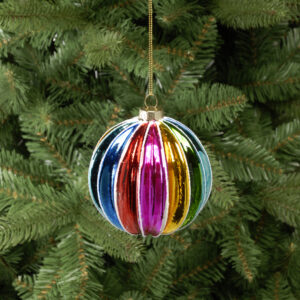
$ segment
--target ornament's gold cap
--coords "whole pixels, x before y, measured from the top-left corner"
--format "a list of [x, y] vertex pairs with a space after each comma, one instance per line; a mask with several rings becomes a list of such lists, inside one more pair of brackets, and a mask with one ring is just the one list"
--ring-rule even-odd
[[154, 107], [149, 107], [146, 109], [140, 109], [139, 114], [139, 119], [145, 121], [153, 121], [153, 120], [157, 121], [163, 118], [164, 116], [163, 111], [161, 110], [159, 110]]

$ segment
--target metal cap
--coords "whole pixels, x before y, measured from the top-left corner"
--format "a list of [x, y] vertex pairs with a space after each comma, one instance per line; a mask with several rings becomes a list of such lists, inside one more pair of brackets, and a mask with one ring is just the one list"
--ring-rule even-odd
[[150, 121], [154, 120], [157, 121], [163, 118], [164, 116], [163, 112], [162, 110], [158, 110], [153, 107], [149, 107], [148, 109], [140, 109], [139, 114], [139, 119], [145, 121]]

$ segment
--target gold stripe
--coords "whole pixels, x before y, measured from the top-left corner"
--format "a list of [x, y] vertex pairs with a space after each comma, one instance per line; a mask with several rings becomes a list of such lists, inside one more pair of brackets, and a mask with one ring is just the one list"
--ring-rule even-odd
[[189, 175], [187, 162], [182, 148], [180, 144], [175, 137], [171, 131], [164, 123], [160, 122], [160, 128], [167, 162], [168, 170], [169, 196], [169, 209], [167, 222], [163, 234], [169, 234], [175, 231], [181, 226], [185, 219], [188, 213], [190, 202], [190, 192]]

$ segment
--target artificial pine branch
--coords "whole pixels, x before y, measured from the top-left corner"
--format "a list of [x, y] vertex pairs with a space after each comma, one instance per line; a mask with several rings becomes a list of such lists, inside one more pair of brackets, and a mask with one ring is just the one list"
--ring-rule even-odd
[[180, 113], [173, 113], [175, 118], [183, 118], [186, 124], [191, 125], [193, 124], [193, 129], [204, 129], [202, 128], [216, 129], [221, 125], [228, 124], [245, 106], [247, 100], [244, 94], [235, 88], [216, 84], [214, 85], [203, 84], [202, 86], [197, 89], [191, 89], [190, 91], [180, 92], [174, 96], [176, 100], [165, 104], [165, 108], [172, 113], [174, 110]]
[[32, 299], [34, 286], [35, 278], [30, 276], [31, 275], [22, 275], [24, 276], [20, 276], [14, 281], [14, 285], [18, 293], [18, 294], [21, 298], [22, 299], [26, 300], [28, 299]]
[[253, 1], [241, 0], [243, 1], [231, 1], [217, 0], [214, 4], [214, 12], [217, 17], [225, 24], [234, 28], [248, 29], [250, 28], [265, 27], [276, 24], [283, 20], [291, 17], [291, 13], [286, 5], [288, 1], [270, 0], [262, 2], [257, 0]]
[[71, 5], [59, 6], [47, 3], [47, 2], [42, 3], [42, 4], [35, 0], [28, 0], [26, 1], [7, 1], [0, 6], [1, 26], [5, 29], [13, 31], [22, 29], [23, 31], [30, 30], [38, 30], [46, 24], [47, 24], [47, 30], [51, 29], [54, 30], [62, 26], [66, 29], [71, 29], [86, 25], [82, 13], [76, 6]]
[[[134, 262], [140, 259], [142, 253], [144, 248], [142, 243], [139, 239], [135, 237], [129, 236], [118, 230], [114, 228], [106, 221], [102, 217], [98, 216], [94, 208], [87, 205], [81, 206], [79, 221], [79, 225], [81, 226], [81, 230], [95, 242], [102, 247], [109, 254], [116, 257], [127, 261]], [[94, 230], [92, 231], [88, 230], [92, 227]]]
[[0, 167], [2, 171], [2, 176], [4, 176], [6, 171], [17, 176], [28, 178], [33, 182], [37, 184], [47, 184], [54, 187], [58, 187], [58, 182], [56, 182], [57, 178], [55, 176], [54, 170], [50, 166], [38, 164], [35, 160], [28, 160], [19, 154], [14, 151], [8, 151], [3, 148], [0, 152], [0, 160], [1, 164]]
[[[299, 185], [300, 179], [298, 174], [292, 174], [282, 178], [281, 182], [275, 182], [274, 184], [262, 189], [259, 194], [260, 199], [263, 201], [268, 212], [276, 217], [282, 221], [292, 226], [298, 227], [300, 223], [299, 212], [300, 212], [299, 199]], [[284, 197], [285, 201], [281, 201]]]
[[2, 72], [0, 76], [0, 269], [0, 298], [6, 299], [162, 299], [300, 299], [299, 274], [299, 137], [299, 4], [299, 0], [237, 1], [200, 1], [178, 0], [154, 1], [154, 90], [166, 114], [188, 125], [201, 139], [209, 154], [213, 170], [213, 187], [210, 199], [193, 224], [175, 234], [157, 239], [130, 236], [112, 227], [93, 206], [88, 194], [87, 174], [90, 157], [94, 146], [106, 129], [137, 114], [143, 102], [148, 83], [147, 48], [147, 1], [127, 0], [43, 1], [31, 0], [19, 1], [5, 0], [0, 5], [0, 56]]
[[254, 241], [247, 235], [247, 231], [245, 229], [245, 225], [242, 223], [240, 218], [238, 218], [239, 223], [233, 231], [227, 236], [229, 237], [224, 237], [224, 241], [222, 245], [222, 256], [229, 259], [236, 271], [238, 272], [246, 279], [251, 283], [254, 279], [257, 274], [257, 269], [259, 265], [259, 257], [261, 254], [259, 248], [255, 246]]
[[158, 247], [148, 252], [144, 258], [132, 271], [133, 274], [131, 278], [132, 284], [131, 282], [132, 287], [136, 289], [136, 282], [142, 282], [141, 290], [141, 295], [145, 297], [149, 297], [162, 298], [166, 296], [168, 292], [168, 288], [172, 279], [172, 275], [171, 275], [174, 271], [175, 262], [175, 258], [173, 254], [171, 249], [167, 247]]
[[[1, 233], [0, 231], [1, 250], [6, 249], [24, 242], [44, 237], [50, 233], [55, 232], [58, 228], [70, 223], [74, 220], [74, 216], [71, 211], [57, 205], [48, 205], [42, 210], [40, 205], [28, 205], [23, 210], [21, 215], [14, 214], [14, 217], [1, 217], [0, 223]], [[53, 224], [53, 219], [55, 219], [55, 224]]]
[[103, 267], [103, 260], [101, 259], [102, 253], [102, 247], [91, 242], [87, 238], [81, 231], [79, 225], [75, 224], [72, 229], [68, 228], [63, 230], [63, 231], [58, 238], [60, 241], [58, 244], [56, 253], [59, 258], [60, 262], [59, 261], [61, 271], [60, 271], [57, 285], [62, 295], [70, 295], [70, 298], [77, 299], [88, 299], [97, 298], [97, 296], [102, 289], [102, 285], [96, 281], [100, 278], [99, 276], [104, 272]]
[[292, 300], [296, 299], [291, 292], [287, 281], [279, 272], [275, 272], [266, 283], [266, 287], [260, 291], [260, 295], [261, 299], [266, 300], [272, 298], [278, 299], [279, 298], [281, 299]]

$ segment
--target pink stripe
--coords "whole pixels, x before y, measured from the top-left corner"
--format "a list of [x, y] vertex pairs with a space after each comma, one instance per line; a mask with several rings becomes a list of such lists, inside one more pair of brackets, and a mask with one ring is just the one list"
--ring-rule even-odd
[[164, 156], [163, 146], [160, 139], [159, 130], [155, 122], [151, 121], [144, 148], [143, 163], [140, 170], [140, 207], [142, 231], [145, 235], [150, 235], [156, 236], [160, 234], [164, 216], [166, 202], [167, 200], [167, 184], [166, 180], [167, 176], [167, 167], [165, 163], [163, 163]]

